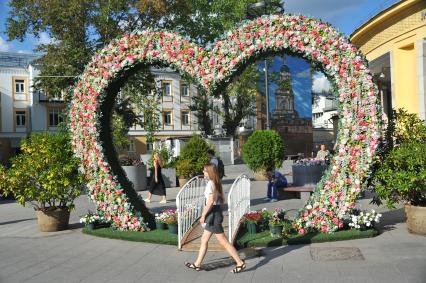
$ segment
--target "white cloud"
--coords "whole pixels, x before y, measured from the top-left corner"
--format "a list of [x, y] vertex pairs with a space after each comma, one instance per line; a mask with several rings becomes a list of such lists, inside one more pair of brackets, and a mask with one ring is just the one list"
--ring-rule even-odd
[[311, 69], [309, 68], [305, 70], [296, 74], [296, 77], [299, 78], [309, 78], [311, 75]]
[[5, 52], [10, 51], [10, 47], [11, 45], [0, 36], [0, 51]]
[[329, 92], [331, 88], [331, 85], [329, 81], [325, 76], [324, 74], [320, 73], [315, 73], [313, 77], [312, 91], [315, 93]]
[[43, 44], [47, 45], [48, 44], [53, 44], [57, 42], [57, 40], [53, 38], [51, 38], [49, 34], [45, 32], [41, 32], [43, 33], [40, 33], [38, 40], [38, 44]]

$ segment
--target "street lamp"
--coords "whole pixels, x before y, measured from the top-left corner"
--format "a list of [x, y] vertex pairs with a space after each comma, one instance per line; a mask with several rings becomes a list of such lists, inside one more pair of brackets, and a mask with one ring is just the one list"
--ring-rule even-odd
[[[268, 8], [273, 8], [278, 13], [282, 13], [284, 12], [284, 8], [277, 2], [265, 1], [260, 1], [249, 5], [247, 9], [247, 18], [251, 19], [264, 15], [268, 14]], [[269, 96], [268, 73], [268, 65], [266, 57], [264, 60], [265, 83], [266, 108], [266, 126], [268, 130], [270, 129], [269, 116]]]

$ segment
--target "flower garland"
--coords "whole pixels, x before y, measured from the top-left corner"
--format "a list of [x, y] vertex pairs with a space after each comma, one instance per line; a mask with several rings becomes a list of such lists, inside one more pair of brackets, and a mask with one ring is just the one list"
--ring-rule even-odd
[[240, 70], [255, 58], [267, 54], [279, 54], [285, 51], [305, 58], [324, 72], [338, 88], [338, 95], [340, 115], [340, 125], [337, 143], [337, 153], [331, 161], [330, 169], [326, 173], [296, 220], [294, 225], [301, 231], [315, 229], [325, 232], [336, 231], [342, 224], [341, 220], [344, 214], [355, 206], [355, 201], [369, 172], [372, 160], [379, 142], [381, 122], [379, 101], [377, 97], [377, 90], [363, 55], [344, 36], [329, 25], [305, 16], [285, 15], [260, 16], [257, 20], [243, 22], [239, 27], [229, 32], [209, 50], [198, 46], [171, 32], [138, 31], [113, 41], [96, 54], [86, 68], [75, 88], [70, 115], [70, 124], [73, 135], [72, 144], [76, 154], [82, 160], [81, 172], [91, 178], [88, 184], [91, 199], [96, 203], [98, 212], [120, 230], [146, 230], [142, 216], [134, 211], [135, 204], [125, 194], [122, 187], [105, 158], [103, 145], [98, 132], [102, 115], [100, 107], [106, 98], [106, 88], [121, 73], [141, 63], [150, 64], [160, 63], [168, 65], [182, 73], [190, 76], [210, 93], [220, 86], [225, 84]]

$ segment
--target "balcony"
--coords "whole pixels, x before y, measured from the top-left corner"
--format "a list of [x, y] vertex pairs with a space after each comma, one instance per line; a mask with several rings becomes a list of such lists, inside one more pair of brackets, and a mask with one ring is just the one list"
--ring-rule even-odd
[[38, 95], [38, 102], [41, 103], [58, 104], [66, 103], [65, 102], [63, 94], [61, 97], [52, 97], [48, 96], [42, 91], [36, 91], [36, 95]]

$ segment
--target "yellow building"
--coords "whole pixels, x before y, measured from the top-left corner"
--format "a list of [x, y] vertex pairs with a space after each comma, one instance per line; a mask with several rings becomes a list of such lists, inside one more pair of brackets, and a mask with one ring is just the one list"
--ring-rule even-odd
[[417, 113], [421, 119], [426, 120], [426, 50], [426, 0], [402, 0], [379, 13], [354, 31], [350, 39], [366, 56], [370, 63], [370, 68], [382, 94], [383, 109], [386, 115], [394, 108], [404, 108], [413, 113]]

